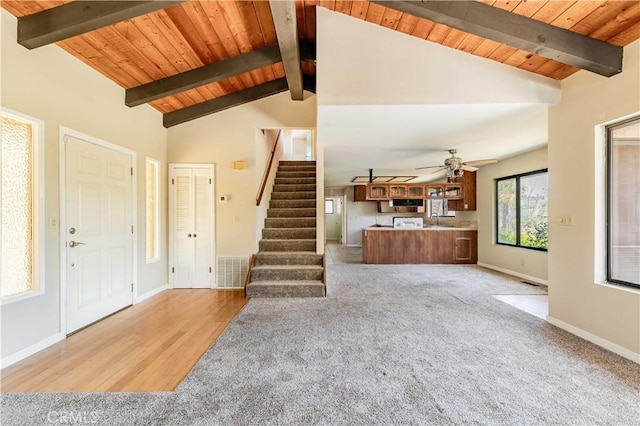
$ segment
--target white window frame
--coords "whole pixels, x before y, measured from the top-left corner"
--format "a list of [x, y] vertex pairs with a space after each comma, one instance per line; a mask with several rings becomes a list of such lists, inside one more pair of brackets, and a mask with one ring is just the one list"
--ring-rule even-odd
[[[26, 292], [0, 298], [0, 305], [4, 305], [44, 294], [45, 290], [45, 231], [44, 160], [44, 121], [4, 107], [0, 107], [0, 114], [24, 122], [29, 122], [32, 126], [32, 147], [33, 151], [32, 162], [32, 274], [32, 290]], [[51, 221], [55, 224], [55, 217], [51, 217]]]
[[[148, 156], [145, 159], [145, 254], [146, 264], [149, 264], [159, 262], [161, 258], [160, 251], [161, 247], [160, 242], [160, 165], [160, 161]], [[147, 189], [146, 185], [147, 167], [152, 163], [155, 167], [156, 174], [155, 185], [156, 183], [155, 192], [155, 216], [154, 230], [156, 238], [155, 239], [155, 251], [156, 256], [152, 258], [147, 258], [146, 255], [147, 234], [148, 224], [146, 223], [147, 213]]]

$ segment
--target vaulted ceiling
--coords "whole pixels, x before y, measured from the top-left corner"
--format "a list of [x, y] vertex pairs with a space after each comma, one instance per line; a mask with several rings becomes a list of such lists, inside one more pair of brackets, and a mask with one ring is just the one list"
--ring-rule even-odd
[[562, 79], [582, 68], [607, 76], [620, 72], [622, 47], [640, 38], [640, 1], [555, 1], [424, 1], [259, 0], [251, 1], [15, 1], [2, 0], [2, 7], [18, 18], [18, 41], [30, 49], [54, 43], [126, 89], [125, 103], [132, 107], [146, 102], [164, 114], [164, 123], [167, 127], [289, 89], [294, 100], [302, 98], [302, 89], [315, 92], [315, 73], [316, 7], [322, 7], [445, 46], [555, 79]]

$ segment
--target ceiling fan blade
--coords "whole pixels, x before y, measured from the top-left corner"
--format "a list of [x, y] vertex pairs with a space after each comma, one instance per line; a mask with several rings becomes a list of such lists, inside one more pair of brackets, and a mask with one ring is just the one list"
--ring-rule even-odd
[[436, 165], [434, 166], [419, 167], [415, 169], [417, 170], [433, 168], [444, 168], [444, 166], [440, 165]]
[[448, 168], [443, 166], [437, 169], [430, 173], [432, 174], [440, 172], [443, 170], [447, 169]]
[[479, 168], [471, 166], [464, 164], [466, 165], [462, 165], [461, 168], [466, 171], [473, 172], [478, 171], [479, 169]]
[[497, 163], [499, 161], [496, 159], [485, 159], [483, 160], [478, 160], [465, 162], [463, 163], [464, 165], [475, 166], [481, 166], [489, 164]]

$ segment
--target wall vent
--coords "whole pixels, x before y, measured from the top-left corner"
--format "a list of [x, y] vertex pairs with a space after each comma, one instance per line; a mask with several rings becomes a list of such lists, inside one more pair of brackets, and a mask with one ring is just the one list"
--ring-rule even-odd
[[217, 257], [217, 287], [222, 288], [243, 288], [248, 266], [248, 258], [244, 257]]

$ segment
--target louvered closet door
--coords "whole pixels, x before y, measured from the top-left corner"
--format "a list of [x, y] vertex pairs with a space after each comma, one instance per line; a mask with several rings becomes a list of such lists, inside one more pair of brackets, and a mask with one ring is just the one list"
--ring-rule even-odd
[[213, 165], [180, 165], [172, 164], [170, 168], [170, 227], [171, 231], [170, 240], [170, 278], [173, 288], [210, 288], [213, 272]]

